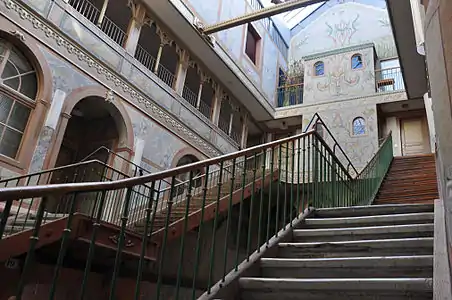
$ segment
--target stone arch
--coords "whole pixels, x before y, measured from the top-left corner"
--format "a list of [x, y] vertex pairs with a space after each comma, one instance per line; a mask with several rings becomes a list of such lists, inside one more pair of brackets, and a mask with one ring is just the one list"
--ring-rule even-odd
[[34, 68], [36, 72], [37, 86], [37, 93], [34, 99], [35, 105], [30, 115], [27, 125], [23, 134], [22, 143], [16, 159], [2, 158], [2, 161], [7, 160], [8, 166], [14, 170], [22, 173], [25, 172], [31, 161], [38, 141], [40, 131], [44, 123], [47, 111], [52, 100], [53, 83], [51, 70], [41, 50], [33, 37], [29, 35], [18, 27], [11, 23], [5, 22], [0, 33], [0, 37], [10, 43], [21, 52], [28, 61]]
[[[59, 152], [63, 138], [65, 134], [69, 119], [74, 108], [77, 104], [83, 100], [91, 97], [95, 97], [104, 99], [108, 97], [109, 90], [101, 86], [89, 86], [85, 87], [81, 87], [72, 91], [65, 99], [61, 112], [51, 153], [49, 155], [49, 160], [47, 164], [47, 168], [53, 167]], [[120, 96], [114, 95], [112, 101], [109, 102], [108, 111], [113, 119], [117, 127], [119, 136], [118, 147], [123, 151], [128, 152], [129, 158], [133, 155], [134, 139], [133, 126], [130, 117], [121, 101]]]
[[176, 167], [179, 161], [185, 156], [191, 156], [195, 157], [198, 161], [205, 159], [200, 153], [191, 147], [185, 147], [178, 151], [174, 156], [171, 164], [171, 168], [172, 168]]

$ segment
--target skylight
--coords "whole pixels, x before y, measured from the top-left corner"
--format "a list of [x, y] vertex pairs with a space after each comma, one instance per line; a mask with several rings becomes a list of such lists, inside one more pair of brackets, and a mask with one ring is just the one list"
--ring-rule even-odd
[[[302, 21], [318, 8], [326, 2], [327, 1], [323, 1], [318, 3], [306, 6], [295, 10], [280, 14], [276, 16], [278, 18], [287, 25], [288, 28], [291, 29], [296, 26], [296, 25]], [[266, 7], [272, 6], [271, 0], [261, 0], [262, 4]]]

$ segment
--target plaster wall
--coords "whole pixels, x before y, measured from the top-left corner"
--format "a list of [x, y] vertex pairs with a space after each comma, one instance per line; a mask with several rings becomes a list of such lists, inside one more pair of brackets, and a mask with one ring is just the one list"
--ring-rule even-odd
[[[314, 113], [317, 111], [329, 129], [358, 171], [363, 168], [372, 157], [378, 149], [378, 132], [376, 104], [361, 104], [359, 100], [355, 100], [348, 103], [337, 108], [319, 105], [303, 114], [303, 128], [305, 128], [311, 119]], [[358, 117], [365, 118], [366, 126], [366, 132], [362, 135], [353, 135], [353, 120]], [[338, 154], [339, 159], [347, 168], [347, 163], [344, 156]], [[328, 140], [326, 141], [329, 145], [332, 142]]]
[[293, 36], [290, 45], [290, 61], [296, 61], [301, 59], [305, 56], [345, 47], [370, 43], [374, 43], [378, 59], [397, 57], [397, 53], [388, 14], [386, 8], [372, 5], [345, 1], [341, 3], [334, 1], [330, 1], [335, 5], [322, 8], [321, 12], [315, 13], [312, 17], [305, 20], [306, 24], [300, 23], [305, 26]]
[[[374, 50], [373, 45], [368, 44], [358, 47], [346, 48], [341, 50], [305, 57], [304, 96], [303, 100], [305, 104], [316, 103], [321, 103], [327, 101], [336, 99], [339, 97], [346, 97], [367, 96], [375, 93], [375, 63]], [[352, 69], [352, 56], [356, 54], [361, 55], [363, 61], [362, 68], [356, 69]], [[315, 64], [322, 61], [324, 65], [324, 75], [318, 76], [315, 75]]]
[[[278, 72], [280, 66], [285, 67], [287, 62], [264, 25], [264, 21], [260, 20], [252, 23], [261, 38], [258, 53], [258, 63], [254, 64], [245, 53], [245, 48], [247, 29], [247, 25], [238, 26], [227, 30], [222, 31], [216, 34], [218, 43], [223, 47], [239, 67], [251, 81], [265, 96], [267, 102], [275, 107], [275, 91], [278, 80]], [[184, 3], [206, 24], [212, 24], [218, 22], [224, 21], [252, 12], [254, 9], [250, 3], [255, 1], [243, 0], [211, 0], [208, 4], [203, 0], [185, 0]], [[279, 31], [289, 30], [277, 25]], [[283, 39], [289, 35], [282, 33]], [[276, 35], [276, 31], [272, 34]]]
[[427, 8], [425, 28], [426, 54], [431, 91], [432, 104], [436, 133], [436, 147], [438, 185], [440, 197], [444, 203], [445, 210], [448, 256], [451, 264], [452, 217], [452, 131], [449, 129], [452, 128], [452, 106], [451, 102], [452, 86], [452, 79], [450, 75], [452, 71], [452, 35], [450, 17], [452, 14], [452, 4], [450, 1], [436, 0], [430, 0]]

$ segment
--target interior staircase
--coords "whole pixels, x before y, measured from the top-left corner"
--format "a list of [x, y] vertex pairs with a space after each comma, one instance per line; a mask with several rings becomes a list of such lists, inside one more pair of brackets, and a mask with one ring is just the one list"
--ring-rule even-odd
[[398, 157], [394, 157], [392, 164], [376, 197], [375, 204], [402, 204], [411, 203], [424, 204], [431, 203], [438, 198], [437, 178], [436, 175], [435, 158], [432, 153], [427, 155], [406, 156]]
[[277, 244], [274, 256], [266, 255], [258, 261], [259, 267], [253, 276], [239, 278], [239, 293], [234, 299], [248, 300], [320, 299], [348, 300], [353, 299], [379, 299], [392, 300], [413, 299], [417, 300], [433, 299], [432, 283], [433, 269], [433, 204], [424, 205], [396, 205], [368, 206], [348, 208], [322, 209], [316, 210], [294, 228], [288, 241]]
[[[152, 226], [152, 234], [163, 232], [166, 225], [167, 216], [169, 211], [168, 226], [173, 233], [170, 237], [175, 238], [179, 236], [177, 228], [183, 226], [185, 216], [186, 212], [188, 216], [187, 232], [188, 231], [199, 225], [199, 220], [201, 217], [204, 200], [204, 220], [207, 221], [213, 218], [217, 203], [217, 199], [221, 200], [218, 203], [220, 212], [228, 209], [229, 197], [232, 196], [232, 204], [237, 204], [240, 200], [244, 180], [245, 184], [245, 198], [251, 194], [252, 187], [255, 178], [254, 187], [255, 191], [260, 190], [263, 181], [264, 188], [272, 181], [269, 172], [266, 172], [264, 180], [262, 178], [262, 171], [247, 171], [243, 176], [243, 172], [236, 172], [231, 196], [231, 187], [232, 183], [230, 179], [224, 181], [219, 189], [217, 185], [207, 188], [205, 201], [201, 187], [191, 198], [187, 213], [186, 195], [173, 204], [170, 211], [166, 205], [156, 213]], [[142, 220], [133, 224], [133, 232], [143, 233], [145, 226], [145, 220]], [[276, 178], [278, 171], [273, 171], [273, 177]], [[189, 221], [195, 219], [194, 223]]]

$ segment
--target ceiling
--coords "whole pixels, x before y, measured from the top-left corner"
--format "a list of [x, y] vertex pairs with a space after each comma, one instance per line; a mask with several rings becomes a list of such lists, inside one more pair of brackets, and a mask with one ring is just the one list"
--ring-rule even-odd
[[417, 47], [416, 43], [411, 9], [410, 0], [386, 0], [388, 11], [390, 18], [398, 52], [401, 67], [405, 83], [407, 94], [409, 99], [418, 98], [422, 97], [428, 90], [426, 66], [425, 57], [417, 52]]

